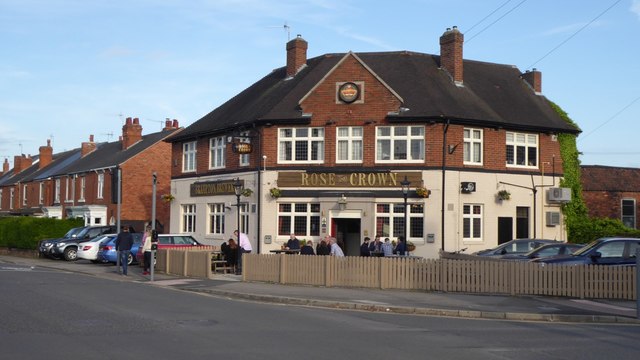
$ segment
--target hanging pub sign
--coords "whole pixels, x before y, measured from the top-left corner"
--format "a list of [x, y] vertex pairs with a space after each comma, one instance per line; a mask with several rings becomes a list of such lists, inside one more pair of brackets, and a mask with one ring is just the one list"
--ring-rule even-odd
[[234, 153], [243, 154], [247, 154], [252, 153], [252, 145], [249, 143], [244, 143], [240, 142], [238, 143], [233, 143], [232, 146], [232, 150]]
[[352, 82], [348, 82], [341, 85], [338, 90], [338, 95], [339, 99], [345, 103], [349, 104], [354, 102], [359, 99], [360, 91], [359, 86]]

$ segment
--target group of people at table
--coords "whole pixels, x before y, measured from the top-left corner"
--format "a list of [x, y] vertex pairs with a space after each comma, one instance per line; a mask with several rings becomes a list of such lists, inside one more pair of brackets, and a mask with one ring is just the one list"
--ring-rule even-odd
[[[331, 255], [339, 257], [344, 257], [344, 245], [340, 244], [337, 239], [328, 235], [318, 243], [314, 249], [312, 240], [306, 240], [301, 247], [301, 241], [296, 238], [295, 234], [291, 234], [290, 238], [281, 250], [273, 250], [270, 252], [281, 253], [299, 253], [302, 255]], [[391, 242], [389, 238], [385, 238], [383, 243], [378, 235], [372, 242], [369, 237], [365, 237], [363, 242], [360, 247], [360, 256], [379, 256], [408, 255], [406, 248], [406, 244], [403, 237], [399, 237], [397, 244]]]

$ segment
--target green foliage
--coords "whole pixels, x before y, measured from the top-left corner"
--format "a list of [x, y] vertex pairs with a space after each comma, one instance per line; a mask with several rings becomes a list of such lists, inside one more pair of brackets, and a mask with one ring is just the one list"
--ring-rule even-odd
[[24, 217], [8, 217], [4, 218], [0, 218], [0, 247], [16, 248], [21, 249], [36, 249], [39, 242], [44, 239], [62, 237], [70, 228], [82, 226], [84, 223], [82, 219], [68, 219], [62, 220], [50, 218]]
[[[571, 188], [572, 194], [572, 201], [562, 206], [562, 210], [566, 220], [567, 236], [569, 242], [580, 243], [586, 243], [601, 237], [614, 236], [640, 237], [640, 231], [626, 227], [623, 224], [620, 220], [610, 219], [590, 218], [588, 214], [588, 209], [582, 197], [582, 189], [579, 154], [576, 143], [576, 134], [560, 133], [558, 137], [563, 166], [564, 176], [560, 183], [561, 187]], [[578, 127], [560, 107], [549, 100], [550, 104], [563, 120], [577, 129]]]

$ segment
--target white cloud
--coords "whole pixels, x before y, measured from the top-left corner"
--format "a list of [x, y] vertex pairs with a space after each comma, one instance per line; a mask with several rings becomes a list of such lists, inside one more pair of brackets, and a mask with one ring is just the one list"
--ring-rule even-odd
[[636, 14], [640, 21], [640, 0], [633, 0], [632, 4], [630, 8], [630, 11]]

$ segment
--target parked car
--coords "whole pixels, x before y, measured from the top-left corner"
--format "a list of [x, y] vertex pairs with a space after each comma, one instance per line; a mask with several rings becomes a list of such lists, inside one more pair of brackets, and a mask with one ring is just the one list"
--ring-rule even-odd
[[545, 244], [559, 243], [555, 240], [541, 239], [514, 239], [490, 249], [482, 250], [475, 253], [473, 255], [481, 256], [498, 257], [503, 256], [509, 254], [524, 254]]
[[98, 258], [98, 252], [100, 247], [102, 243], [111, 239], [115, 238], [118, 234], [105, 234], [93, 238], [85, 242], [79, 244], [77, 251], [77, 259], [85, 259], [95, 263], [102, 262]]
[[86, 227], [76, 227], [71, 229], [60, 238], [47, 239], [40, 241], [38, 248], [40, 257], [56, 258], [52, 250], [54, 244], [61, 240], [69, 240], [74, 238], [81, 230]]
[[635, 265], [636, 261], [636, 251], [640, 246], [640, 239], [634, 238], [606, 237], [598, 239], [588, 244], [568, 257], [556, 257], [532, 260], [535, 262], [545, 264], [556, 264], [575, 265], [579, 264], [594, 265]]
[[559, 243], [555, 244], [545, 244], [524, 254], [516, 253], [507, 254], [500, 257], [502, 259], [508, 260], [529, 261], [534, 259], [551, 257], [554, 256], [568, 256], [585, 246], [584, 244], [566, 243]]
[[[99, 248], [97, 255], [97, 260], [102, 262], [117, 263], [117, 253], [115, 247], [115, 241], [117, 237], [117, 233], [116, 235], [110, 235], [110, 238], [102, 243]], [[141, 245], [142, 237], [142, 233], [132, 233], [133, 239], [133, 245], [127, 262], [128, 266], [139, 261], [136, 255]]]
[[114, 233], [116, 232], [116, 226], [86, 226], [73, 237], [69, 239], [63, 239], [54, 243], [51, 249], [51, 254], [57, 258], [63, 257], [66, 261], [73, 261], [77, 260], [77, 254], [78, 244], [86, 241], [90, 239], [103, 234]]
[[[191, 246], [199, 246], [203, 245], [196, 240], [193, 236], [186, 234], [158, 234], [158, 249], [174, 247]], [[136, 257], [142, 261], [143, 257], [142, 247], [140, 247], [137, 252]]]

